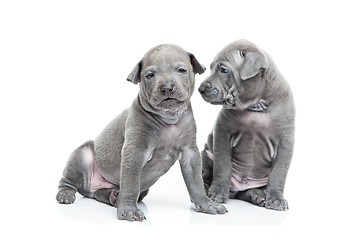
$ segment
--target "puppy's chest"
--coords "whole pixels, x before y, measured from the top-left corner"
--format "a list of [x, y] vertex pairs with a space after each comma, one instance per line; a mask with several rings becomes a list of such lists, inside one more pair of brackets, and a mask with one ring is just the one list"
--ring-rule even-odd
[[179, 139], [182, 139], [183, 131], [183, 130], [176, 126], [169, 126], [161, 131], [159, 135], [159, 141], [161, 138], [161, 142], [165, 144], [163, 145], [172, 145], [179, 141]]
[[151, 154], [142, 170], [142, 174], [146, 180], [144, 183], [145, 185], [151, 183], [155, 182], [158, 178], [165, 174], [174, 164], [178, 160], [183, 156], [182, 152], [180, 148], [175, 145], [171, 144], [161, 144], [152, 150]]
[[276, 136], [276, 132], [273, 121], [272, 121], [270, 116], [266, 113], [246, 112], [237, 117], [237, 131], [231, 136], [230, 146], [233, 150], [233, 157], [235, 161], [246, 162], [254, 162], [261, 161], [269, 162], [275, 157], [276, 153], [277, 143]]
[[159, 135], [155, 139], [156, 143], [156, 147], [153, 151], [151, 161], [162, 161], [166, 163], [170, 162], [174, 162], [181, 158], [183, 146], [185, 143], [186, 134], [186, 130], [181, 129], [176, 126], [171, 126], [162, 130]]
[[243, 113], [239, 115], [238, 115], [236, 120], [238, 121], [240, 127], [249, 131], [257, 131], [261, 130], [265, 131], [269, 129], [272, 125], [272, 121], [269, 114], [264, 112], [255, 112], [247, 111]]

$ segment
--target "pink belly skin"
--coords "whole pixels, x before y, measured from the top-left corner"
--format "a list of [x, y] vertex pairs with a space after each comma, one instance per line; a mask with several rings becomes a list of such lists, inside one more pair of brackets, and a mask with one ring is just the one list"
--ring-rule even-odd
[[266, 185], [268, 180], [268, 177], [266, 177], [261, 179], [257, 179], [246, 177], [240, 177], [235, 174], [233, 171], [231, 178], [231, 191], [243, 191], [248, 189], [261, 187]]
[[[238, 176], [233, 170], [231, 178], [231, 191], [235, 192], [238, 191], [243, 191], [248, 189], [261, 187], [267, 185], [268, 177], [263, 178], [259, 179], [252, 178], [248, 177], [242, 177]], [[214, 155], [211, 150], [207, 149], [205, 151], [210, 159], [214, 160]]]
[[85, 161], [84, 164], [86, 164], [87, 169], [85, 181], [84, 185], [87, 185], [90, 193], [93, 193], [100, 189], [107, 188], [117, 188], [119, 187], [105, 180], [104, 178], [99, 171], [99, 170], [95, 162], [95, 160], [92, 152], [90, 149], [86, 149], [83, 153], [84, 153], [84, 157]]

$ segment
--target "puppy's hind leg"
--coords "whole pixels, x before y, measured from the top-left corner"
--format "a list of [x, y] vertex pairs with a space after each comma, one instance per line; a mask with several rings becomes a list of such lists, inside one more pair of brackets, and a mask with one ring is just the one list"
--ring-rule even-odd
[[207, 146], [205, 146], [205, 149], [201, 152], [202, 164], [202, 175], [206, 192], [209, 188], [212, 182], [213, 178], [213, 161], [211, 158], [212, 154], [211, 150], [207, 149]]
[[[117, 199], [119, 192], [119, 188], [117, 187], [113, 188], [106, 188], [100, 189], [95, 192], [95, 196], [94, 196], [97, 201], [107, 204], [112, 206], [117, 207]], [[146, 195], [148, 194], [149, 190], [144, 190], [146, 191], [141, 192], [138, 199], [138, 202], [141, 202]]]
[[90, 191], [89, 182], [87, 181], [88, 177], [89, 167], [89, 163], [94, 160], [94, 156], [93, 151], [94, 145], [93, 141], [88, 141], [73, 151], [69, 158], [68, 162], [64, 170], [62, 179], [60, 181], [58, 188], [59, 190], [56, 198], [59, 203], [68, 204], [72, 204], [75, 200], [75, 194], [78, 190], [84, 196], [93, 198], [93, 197]]
[[249, 202], [261, 207], [265, 207], [266, 196], [265, 191], [266, 187], [259, 187], [261, 188], [257, 188], [249, 189], [244, 191], [240, 191], [233, 195], [231, 198], [233, 198]]
[[112, 206], [117, 207], [117, 199], [119, 192], [119, 188], [103, 188], [96, 191], [94, 196], [97, 201], [107, 204]]
[[202, 175], [206, 192], [207, 192], [212, 182], [213, 178], [213, 158], [214, 160], [213, 151], [213, 135], [212, 133], [208, 135], [208, 139], [206, 145], [205, 143], [204, 149], [201, 153], [202, 165]]

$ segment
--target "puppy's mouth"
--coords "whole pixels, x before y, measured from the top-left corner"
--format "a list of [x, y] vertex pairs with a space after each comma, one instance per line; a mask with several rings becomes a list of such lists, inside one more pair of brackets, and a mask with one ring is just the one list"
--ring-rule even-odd
[[179, 100], [179, 99], [171, 97], [166, 97], [168, 98], [164, 98], [159, 104], [160, 107], [169, 108], [177, 107], [178, 106], [183, 102]]
[[234, 105], [235, 104], [231, 101], [228, 100], [230, 99], [227, 99], [223, 101], [216, 101], [206, 100], [206, 99], [204, 100], [213, 105], [221, 105], [226, 109], [231, 109]]
[[221, 101], [217, 100], [209, 99], [205, 97], [203, 97], [204, 100], [209, 103], [215, 105], [221, 105], [224, 103]]
[[176, 104], [174, 103], [179, 103], [180, 101], [178, 99], [169, 97], [164, 99], [160, 102], [163, 103], [170, 104], [172, 103]]
[[229, 108], [233, 106], [235, 102], [235, 100], [233, 96], [228, 96], [221, 98], [210, 98], [206, 96], [202, 95], [202, 98], [207, 102], [214, 105], [222, 105], [226, 108]]

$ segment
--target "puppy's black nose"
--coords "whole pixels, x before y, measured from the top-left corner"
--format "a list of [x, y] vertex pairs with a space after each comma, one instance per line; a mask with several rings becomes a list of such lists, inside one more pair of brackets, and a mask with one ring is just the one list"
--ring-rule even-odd
[[205, 92], [207, 88], [211, 88], [212, 87], [211, 83], [207, 82], [203, 83], [202, 83], [198, 90], [200, 93], [204, 93]]
[[162, 85], [159, 89], [161, 93], [162, 94], [166, 96], [170, 96], [174, 91], [175, 90], [175, 86], [174, 85], [170, 85], [166, 84], [167, 85]]
[[198, 90], [200, 93], [204, 93], [206, 89], [206, 87], [201, 85], [198, 89]]

